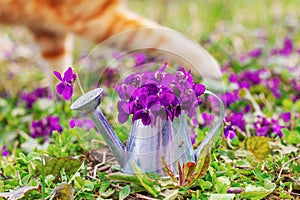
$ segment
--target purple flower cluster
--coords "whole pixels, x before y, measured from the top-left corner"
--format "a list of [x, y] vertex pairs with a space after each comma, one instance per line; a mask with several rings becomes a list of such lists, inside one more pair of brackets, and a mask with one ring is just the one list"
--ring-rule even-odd
[[5, 145], [3, 146], [2, 146], [1, 151], [2, 153], [0, 154], [4, 157], [8, 156], [10, 153], [8, 150], [6, 145]]
[[54, 71], [55, 76], [61, 81], [61, 82], [57, 84], [56, 89], [58, 94], [62, 95], [62, 96], [65, 100], [69, 100], [72, 96], [73, 92], [73, 85], [76, 79], [77, 75], [74, 73], [72, 68], [70, 67], [64, 72], [64, 76], [62, 77], [61, 73], [57, 72], [59, 71]]
[[260, 70], [256, 71], [252, 71], [246, 70], [239, 74], [240, 75], [235, 74], [231, 74], [229, 78], [229, 80], [231, 83], [235, 83], [238, 84], [239, 88], [245, 88], [249, 89], [250, 87], [250, 86], [259, 84], [261, 81], [260, 75], [261, 71]]
[[268, 119], [264, 117], [258, 116], [257, 121], [253, 124], [254, 128], [256, 131], [256, 135], [259, 136], [269, 137], [273, 134], [277, 135], [282, 138], [283, 136], [282, 129], [286, 127], [280, 125], [278, 120], [272, 119]]
[[212, 126], [212, 124], [214, 120], [214, 116], [215, 115], [211, 114], [205, 112], [201, 114], [203, 121], [203, 127], [207, 127]]
[[232, 139], [236, 136], [236, 132], [237, 128], [238, 128], [243, 131], [245, 130], [246, 123], [245, 122], [243, 113], [237, 113], [233, 112], [229, 115], [225, 117], [225, 121], [227, 122], [224, 128], [224, 137], [227, 138]]
[[245, 55], [241, 56], [240, 60], [241, 62], [245, 62], [246, 60], [250, 58], [250, 59], [253, 58], [258, 58], [262, 55], [263, 51], [263, 49], [261, 48], [257, 48], [255, 49], [254, 49], [249, 52]]
[[69, 124], [70, 128], [79, 127], [84, 127], [88, 130], [93, 129], [91, 128], [95, 128], [95, 124], [94, 124], [93, 120], [89, 119], [71, 119], [69, 122]]
[[[286, 57], [291, 55], [294, 51], [294, 46], [293, 42], [291, 38], [285, 38], [282, 48], [273, 48], [269, 53], [269, 55], [274, 56], [282, 56]], [[245, 62], [249, 60], [250, 59], [256, 59], [262, 56], [263, 52], [263, 48], [257, 48], [250, 51], [245, 55], [241, 56], [240, 59], [241, 62]]]
[[61, 132], [62, 130], [62, 128], [60, 124], [59, 123], [59, 117], [48, 116], [45, 118], [43, 118], [39, 120], [36, 120], [32, 121], [31, 125], [29, 129], [30, 129], [31, 136], [34, 138], [41, 137], [45, 140], [50, 136], [51, 136], [53, 131], [56, 131]]
[[28, 93], [23, 93], [21, 96], [21, 100], [25, 102], [26, 103], [26, 107], [28, 108], [32, 108], [33, 105], [36, 100], [40, 98], [44, 98], [49, 97], [50, 99], [50, 93], [48, 89], [49, 88], [38, 88], [33, 91]]
[[270, 55], [275, 55], [288, 56], [293, 53], [294, 48], [293, 45], [294, 47], [292, 39], [288, 38], [285, 38], [283, 47], [278, 49], [272, 49], [270, 53], [272, 54]]
[[230, 115], [225, 117], [225, 119], [226, 121], [231, 123], [231, 125], [237, 127], [242, 130], [245, 130], [245, 123], [246, 125], [244, 118], [243, 113], [238, 113], [232, 112]]
[[280, 78], [277, 77], [273, 78], [270, 77], [270, 71], [266, 69], [259, 69], [261, 70], [252, 71], [246, 70], [239, 74], [231, 74], [229, 77], [229, 81], [238, 85], [239, 89], [244, 88], [249, 89], [253, 86], [260, 85], [262, 85], [268, 88], [273, 94], [276, 98], [278, 98], [282, 95], [279, 89], [280, 82], [281, 84]]
[[182, 110], [191, 118], [196, 114], [195, 108], [201, 103], [200, 97], [206, 89], [204, 85], [195, 83], [190, 71], [186, 72], [183, 68], [177, 71], [175, 75], [164, 72], [167, 65], [165, 62], [164, 66], [155, 72], [147, 72], [132, 74], [127, 77], [124, 81], [125, 82], [114, 86], [115, 91], [118, 93], [121, 99], [118, 103], [118, 109], [119, 113], [118, 118], [119, 122], [123, 123], [127, 121], [130, 115], [132, 115], [132, 121], [140, 119], [144, 125], [154, 125], [157, 117], [159, 117], [164, 120], [169, 120], [173, 121], [174, 117], [177, 117], [181, 114]]

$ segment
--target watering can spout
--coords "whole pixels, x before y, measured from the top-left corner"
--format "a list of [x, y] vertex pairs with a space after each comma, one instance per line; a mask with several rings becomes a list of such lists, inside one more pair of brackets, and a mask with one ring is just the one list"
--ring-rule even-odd
[[119, 164], [122, 166], [124, 162], [125, 154], [125, 149], [124, 145], [120, 140], [107, 120], [101, 111], [97, 108], [101, 102], [102, 95], [103, 89], [101, 88], [97, 88], [83, 95], [72, 104], [70, 108], [74, 110], [78, 111], [82, 113], [89, 114], [93, 120], [97, 128], [100, 132], [104, 140], [114, 155]]

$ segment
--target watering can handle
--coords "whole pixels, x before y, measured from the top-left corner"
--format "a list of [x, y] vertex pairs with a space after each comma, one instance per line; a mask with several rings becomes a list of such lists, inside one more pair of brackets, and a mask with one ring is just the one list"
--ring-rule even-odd
[[225, 110], [224, 105], [222, 101], [217, 95], [210, 91], [206, 90], [204, 93], [212, 96], [217, 99], [219, 105], [220, 111], [219, 118], [216, 124], [210, 131], [208, 134], [195, 151], [195, 156], [197, 161], [200, 154], [201, 156], [202, 151], [206, 150], [203, 148], [209, 146], [210, 146], [213, 141], [213, 140], [217, 134], [218, 129], [222, 126], [225, 113]]

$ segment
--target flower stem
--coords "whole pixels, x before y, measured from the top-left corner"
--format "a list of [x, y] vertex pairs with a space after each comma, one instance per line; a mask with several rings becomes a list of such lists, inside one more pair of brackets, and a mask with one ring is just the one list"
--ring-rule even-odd
[[76, 81], [80, 90], [82, 94], [86, 94], [85, 93], [82, 86], [81, 82], [79, 78], [79, 75], [74, 68], [76, 74], [77, 74], [77, 81]]

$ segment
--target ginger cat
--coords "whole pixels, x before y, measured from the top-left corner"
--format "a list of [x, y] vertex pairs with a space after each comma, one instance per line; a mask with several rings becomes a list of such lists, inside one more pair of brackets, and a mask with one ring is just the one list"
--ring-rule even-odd
[[[97, 43], [99, 43], [116, 34], [133, 29], [140, 29], [139, 31], [132, 31], [127, 34], [108, 41], [107, 44], [121, 50], [133, 50], [139, 48], [157, 48], [170, 50], [175, 54], [184, 58], [189, 62], [195, 65], [200, 73], [205, 77], [219, 80], [221, 76], [219, 67], [215, 60], [204, 50], [199, 49], [198, 45], [180, 34], [176, 32], [161, 26], [150, 20], [143, 18], [132, 12], [126, 9], [120, 0], [0, 0], [0, 23], [25, 26], [31, 31], [44, 59], [53, 67], [58, 68], [65, 68], [72, 64], [72, 44], [69, 35], [74, 34], [88, 39]], [[151, 27], [153, 29], [141, 29]]]

